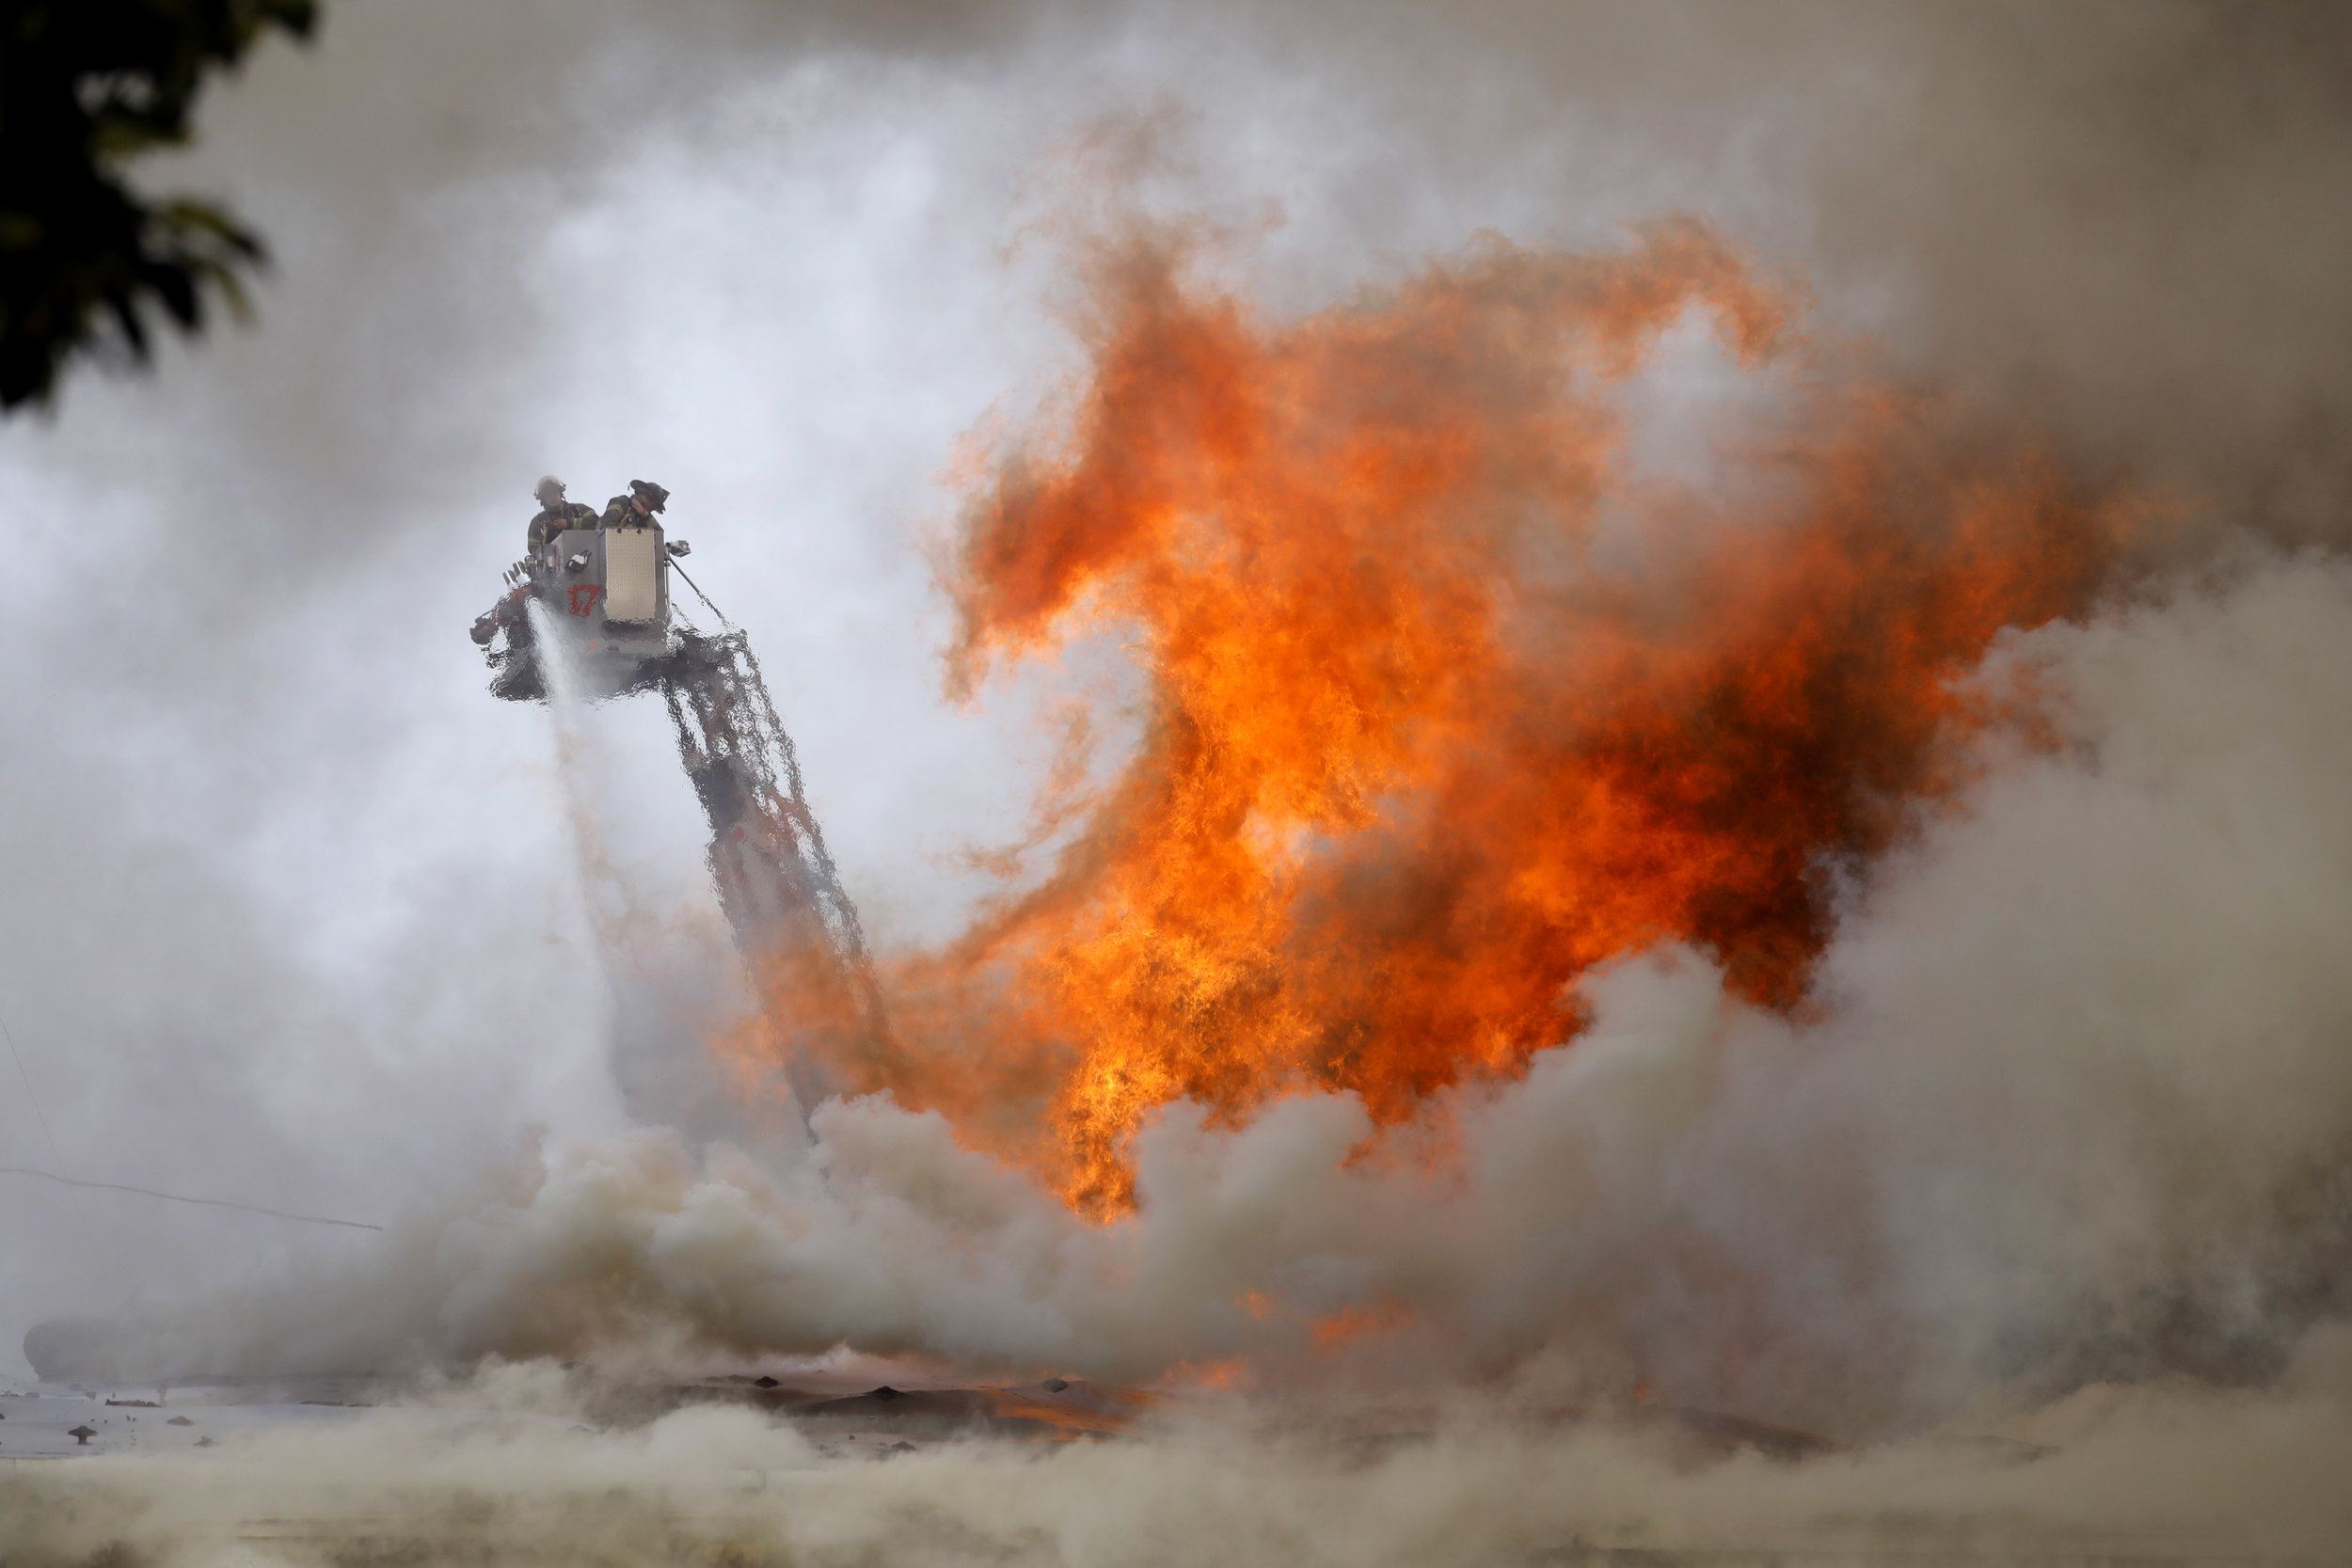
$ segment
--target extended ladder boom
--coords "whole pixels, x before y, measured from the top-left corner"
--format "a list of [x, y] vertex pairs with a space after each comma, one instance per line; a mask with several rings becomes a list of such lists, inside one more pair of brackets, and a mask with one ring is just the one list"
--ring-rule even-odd
[[744, 632], [731, 628], [713, 636], [682, 626], [672, 613], [670, 580], [686, 548], [642, 512], [636, 524], [570, 527], [540, 544], [505, 574], [509, 591], [473, 625], [472, 635], [493, 671], [492, 692], [510, 701], [546, 700], [560, 669], [564, 689], [593, 702], [660, 687], [673, 721], [679, 754], [712, 827], [707, 862], [725, 914], [775, 1037], [771, 1043], [804, 1110], [834, 1089], [822, 1066], [888, 1052], [888, 1035], [879, 990], [859, 921], [806, 801], [796, 750], [777, 715]]
[[[657, 665], [660, 687], [674, 724], [680, 758], [712, 825], [708, 863], [725, 913], [755, 982], [792, 984], [799, 1008], [819, 1016], [803, 1020], [879, 1042], [885, 1031], [881, 997], [859, 919], [807, 804], [794, 744], [780, 721], [744, 632], [730, 630], [716, 636], [684, 631], [675, 651]], [[804, 1106], [813, 1105], [826, 1087], [804, 1061], [791, 1076]]]

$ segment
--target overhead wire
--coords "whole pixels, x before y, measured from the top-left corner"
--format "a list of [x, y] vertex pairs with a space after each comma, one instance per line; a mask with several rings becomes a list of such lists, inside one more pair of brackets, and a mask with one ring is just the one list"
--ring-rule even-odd
[[52, 1154], [53, 1163], [63, 1165], [62, 1155], [23, 1058], [22, 1052], [4, 1016], [0, 1016], [0, 1037], [6, 1038], [25, 1090], [26, 1098]]
[[[175, 1202], [228, 1209], [294, 1221], [374, 1230], [384, 1229], [383, 1226], [331, 1217], [304, 1214], [230, 1200], [189, 1196], [130, 1184], [91, 1180], [65, 1176], [56, 1172], [23, 1166], [0, 1165], [0, 1173], [36, 1178], [72, 1189], [104, 1190], [130, 1193]], [[53, 1163], [63, 1165], [62, 1155], [24, 1063], [19, 1046], [4, 1017], [0, 1017], [0, 1038], [6, 1038], [30, 1104], [51, 1151]]]
[[[0, 1165], [0, 1174], [24, 1176], [52, 1182], [68, 1188], [123, 1192], [178, 1203], [220, 1208], [296, 1222], [381, 1231], [384, 1226], [347, 1219], [301, 1213], [230, 1200], [174, 1194], [133, 1184], [92, 1180], [65, 1176], [56, 1172], [23, 1166]], [[39, 1100], [12, 1033], [0, 1018], [0, 1037], [6, 1037], [55, 1164], [63, 1164], [62, 1155]], [[734, 624], [673, 557], [670, 565], [725, 627], [732, 630]]]
[[0, 1174], [25, 1176], [52, 1181], [68, 1187], [130, 1193], [180, 1203], [221, 1208], [293, 1221], [379, 1231], [387, 1227], [373, 1223], [300, 1213], [230, 1200], [184, 1196], [131, 1184], [81, 1180], [30, 1167], [0, 1165]]

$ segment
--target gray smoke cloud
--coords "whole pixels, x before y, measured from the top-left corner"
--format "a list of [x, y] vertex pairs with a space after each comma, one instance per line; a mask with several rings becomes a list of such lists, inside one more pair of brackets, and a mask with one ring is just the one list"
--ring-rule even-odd
[[1690, 203], [1809, 273], [1829, 319], [1874, 334], [1909, 367], [1972, 393], [1981, 410], [2065, 431], [2082, 455], [2175, 485], [2236, 525], [2340, 542], [2352, 482], [2341, 434], [2352, 405], [2352, 302], [2340, 281], [2352, 233], [2351, 30], [2328, 5], [2207, 5], [2191, 0], [1879, 8], [1826, 0], [1547, 6], [1472, 0], [1437, 12], [1407, 5], [1282, 8], [1273, 26], [1301, 62], [1337, 56], [1360, 65], [1395, 94], [1401, 154], [1422, 200], [1483, 177], [1498, 160], [1520, 165], [1535, 226], [1613, 221], [1615, 212]]
[[426, 1368], [494, 1355], [684, 1365], [856, 1350], [1021, 1374], [1141, 1381], [1240, 1356], [1274, 1387], [1529, 1377], [1567, 1397], [1756, 1410], [1855, 1438], [2169, 1373], [2259, 1386], [2346, 1302], [2345, 1193], [2352, 1180], [2352, 987], [2328, 944], [2352, 913], [2352, 831], [2333, 799], [2352, 747], [2352, 569], [2266, 556], [2222, 587], [2012, 641], [1985, 679], [2029, 682], [2058, 705], [2070, 749], [1996, 758], [1979, 794], [1873, 881], [1825, 959], [1825, 1017], [1795, 1023], [1727, 1002], [1712, 966], [1688, 951], [1646, 955], [1588, 982], [1593, 1026], [1512, 1083], [1459, 1091], [1435, 1113], [1445, 1135], [1429, 1157], [1357, 1158], [1371, 1123], [1350, 1097], [1297, 1097], [1229, 1132], [1180, 1105], [1138, 1139], [1138, 1212], [1106, 1226], [1076, 1219], [1052, 1194], [958, 1146], [946, 1123], [874, 1098], [819, 1107], [809, 1149], [692, 1147], [666, 1128], [560, 1143], [444, 1209], [409, 1214], [372, 1260], [240, 1292], [143, 1352], [142, 1365], [195, 1372]]
[[[836, 1343], [1125, 1377], [1233, 1354], [1328, 1374], [1549, 1378], [1581, 1397], [1645, 1386], [1869, 1434], [2160, 1370], [2259, 1384], [2344, 1302], [2347, 995], [2328, 941], [2352, 914], [2352, 849], [2334, 794], [2351, 752], [2352, 589], [2327, 546], [2346, 526], [2352, 158], [2343, 24], [2318, 7], [1462, 6], [1210, 11], [613, 4], [338, 9], [314, 55], [273, 55], [207, 108], [207, 144], [169, 178], [225, 190], [277, 243], [261, 325], [173, 356], [151, 382], [77, 378], [58, 417], [0, 431], [27, 549], [0, 587], [1, 691], [0, 1006], [25, 1061], [0, 1107], [6, 1162], [395, 1224], [381, 1243], [0, 1180], [0, 1346], [44, 1314], [230, 1289], [234, 1313], [182, 1316], [178, 1351], [341, 1365], [655, 1347], [684, 1356], [817, 1354]], [[596, 712], [562, 765], [546, 718], [492, 704], [462, 628], [486, 599], [548, 467], [594, 502], [632, 476], [662, 480], [709, 585], [762, 649], [850, 884], [885, 942], [936, 941], [981, 889], [943, 852], [1020, 836], [1044, 680], [960, 711], [937, 701], [944, 619], [919, 547], [954, 512], [942, 474], [960, 435], [1069, 373], [1050, 252], [1033, 239], [1088, 126], [1141, 111], [1178, 127], [1142, 198], [1255, 235], [1223, 261], [1270, 310], [1313, 308], [1490, 226], [1524, 241], [1590, 245], [1666, 210], [1694, 210], [1811, 283], [1826, 323], [2165, 499], [2173, 565], [2139, 606], [2014, 640], [1986, 672], [2060, 692], [2069, 750], [1996, 755], [1968, 808], [1858, 888], [1824, 972], [1824, 1018], [1797, 1025], [1728, 1008], [1697, 955], [1650, 955], [1594, 982], [1595, 1031], [1514, 1084], [1440, 1108], [1471, 1132], [1451, 1184], [1346, 1161], [1361, 1115], [1345, 1101], [1294, 1100], [1231, 1134], [1175, 1111], [1142, 1142], [1143, 1212], [1101, 1230], [955, 1146], [944, 1124], [869, 1102], [820, 1111], [815, 1150], [730, 1101], [698, 1047], [734, 1001], [693, 816], [653, 711]], [[1313, 1323], [1354, 1309], [1374, 1330], [1327, 1354]]]

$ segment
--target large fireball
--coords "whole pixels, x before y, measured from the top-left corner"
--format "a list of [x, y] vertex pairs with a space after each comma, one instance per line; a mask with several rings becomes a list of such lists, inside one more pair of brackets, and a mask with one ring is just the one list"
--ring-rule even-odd
[[[1956, 783], [1953, 757], [1986, 710], [1954, 685], [2005, 627], [2029, 627], [2084, 606], [2114, 558], [2115, 510], [2023, 442], [1940, 437], [1931, 403], [1864, 378], [1858, 352], [1801, 334], [1802, 303], [1702, 227], [1679, 222], [1602, 256], [1526, 249], [1491, 237], [1403, 282], [1292, 323], [1265, 321], [1232, 294], [1187, 282], [1184, 245], [1162, 233], [1101, 246], [1090, 264], [1084, 385], [996, 451], [968, 506], [946, 580], [961, 616], [951, 686], [1116, 629], [1146, 678], [1141, 740], [1040, 885], [998, 904], [946, 950], [901, 959], [890, 977], [898, 1038], [834, 1065], [850, 1085], [950, 1113], [974, 1139], [1043, 1167], [1080, 1209], [1105, 1212], [1132, 1198], [1124, 1143], [1155, 1107], [1190, 1099], [1228, 1122], [1290, 1090], [1349, 1090], [1387, 1123], [1465, 1074], [1504, 1074], [1580, 1028], [1576, 979], [1612, 956], [1678, 942], [1713, 955], [1742, 999], [1784, 1009], [1802, 1005], [1840, 881]], [[1628, 402], [1666, 342], [1705, 330], [1761, 404], [1706, 441], [1711, 489], [1631, 462]]]

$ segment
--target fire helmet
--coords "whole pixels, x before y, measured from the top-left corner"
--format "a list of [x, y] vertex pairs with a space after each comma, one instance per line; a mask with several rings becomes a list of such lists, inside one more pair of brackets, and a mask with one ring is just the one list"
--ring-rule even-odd
[[649, 512], [661, 512], [670, 493], [655, 483], [633, 479], [629, 483], [630, 490], [643, 501]]
[[539, 479], [533, 494], [543, 504], [551, 506], [561, 501], [564, 496], [565, 488], [564, 483], [551, 473]]

